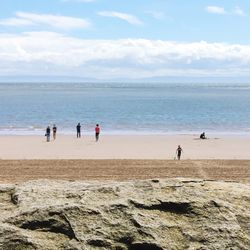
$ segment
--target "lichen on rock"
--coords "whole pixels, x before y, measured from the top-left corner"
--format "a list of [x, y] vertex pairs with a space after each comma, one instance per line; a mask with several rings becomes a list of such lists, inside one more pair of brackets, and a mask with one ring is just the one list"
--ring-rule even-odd
[[60, 249], [113, 250], [154, 250], [177, 249], [250, 249], [250, 186], [246, 184], [227, 182], [182, 179], [159, 179], [138, 181], [116, 182], [106, 182], [54, 181], [44, 180], [32, 181], [17, 185], [0, 185], [0, 249], [7, 250], [33, 249], [56, 250]]

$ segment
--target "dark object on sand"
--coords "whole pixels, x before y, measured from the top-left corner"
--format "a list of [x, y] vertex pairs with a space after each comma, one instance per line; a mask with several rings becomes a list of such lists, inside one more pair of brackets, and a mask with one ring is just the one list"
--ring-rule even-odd
[[200, 135], [200, 139], [207, 139], [205, 135], [205, 132], [204, 132]]

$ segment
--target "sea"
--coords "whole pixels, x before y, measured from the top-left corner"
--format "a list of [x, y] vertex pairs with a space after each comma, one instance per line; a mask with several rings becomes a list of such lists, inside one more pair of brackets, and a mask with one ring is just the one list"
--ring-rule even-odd
[[83, 133], [92, 134], [97, 123], [101, 126], [102, 134], [132, 134], [144, 135], [157, 134], [194, 134], [203, 132], [225, 134], [250, 134], [250, 84], [240, 84], [168, 83], [103, 83], [0, 83], [0, 135], [44, 135], [46, 126], [56, 124], [59, 134], [75, 134], [78, 121], [82, 126]]

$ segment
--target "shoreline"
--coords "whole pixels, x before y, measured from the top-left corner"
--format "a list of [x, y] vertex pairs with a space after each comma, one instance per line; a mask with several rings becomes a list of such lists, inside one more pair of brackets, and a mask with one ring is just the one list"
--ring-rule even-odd
[[152, 159], [164, 159], [173, 160], [175, 157], [175, 152], [178, 145], [182, 147], [184, 152], [181, 158], [186, 160], [201, 159], [239, 159], [250, 160], [250, 154], [249, 150], [250, 140], [250, 136], [238, 135], [213, 135], [209, 135], [209, 139], [201, 140], [198, 135], [191, 134], [173, 135], [100, 135], [100, 140], [95, 142], [94, 133], [92, 136], [86, 135], [79, 139], [72, 135], [63, 135], [57, 134], [57, 140], [47, 143], [45, 136], [40, 136], [32, 135], [28, 136], [0, 135], [0, 159], [65, 159]]
[[[187, 135], [192, 136], [200, 136], [201, 132], [204, 132], [202, 131], [172, 131], [168, 132], [150, 131], [111, 131], [103, 132], [102, 130], [101, 135], [104, 136], [183, 136]], [[8, 132], [0, 130], [0, 137], [9, 136], [35, 136], [42, 137], [45, 133], [45, 129], [36, 132], [30, 131], [12, 131]], [[209, 135], [208, 139], [215, 136], [222, 136], [220, 137], [229, 136], [249, 136], [250, 138], [250, 131], [227, 131], [223, 132], [219, 131], [205, 131], [206, 135]], [[76, 132], [68, 131], [60, 131], [60, 133], [58, 133], [58, 136], [69, 136], [74, 137], [76, 136]], [[89, 131], [81, 131], [83, 132], [83, 136], [93, 136], [95, 132], [92, 130], [93, 131], [87, 130]]]

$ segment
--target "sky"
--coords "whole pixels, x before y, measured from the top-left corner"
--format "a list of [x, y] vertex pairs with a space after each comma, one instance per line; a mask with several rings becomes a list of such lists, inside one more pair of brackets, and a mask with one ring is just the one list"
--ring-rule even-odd
[[141, 0], [0, 0], [1, 5], [0, 14], [0, 76], [54, 76], [77, 77], [103, 79], [133, 79], [163, 77], [244, 77], [250, 78], [250, 0]]

